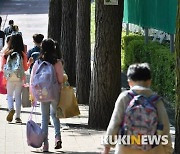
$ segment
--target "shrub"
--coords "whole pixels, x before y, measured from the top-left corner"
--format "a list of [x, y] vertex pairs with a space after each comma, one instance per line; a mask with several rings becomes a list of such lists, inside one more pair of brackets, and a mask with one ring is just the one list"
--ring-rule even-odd
[[152, 89], [157, 92], [168, 100], [168, 102], [166, 102], [166, 106], [169, 106], [171, 111], [174, 110], [175, 98], [175, 54], [171, 53], [167, 45], [162, 45], [157, 42], [153, 42], [151, 41], [146, 45], [142, 36], [125, 36], [124, 38], [123, 36], [122, 46], [123, 44], [122, 51], [122, 69], [125, 73], [126, 72], [129, 65], [133, 63], [149, 62], [152, 72]]

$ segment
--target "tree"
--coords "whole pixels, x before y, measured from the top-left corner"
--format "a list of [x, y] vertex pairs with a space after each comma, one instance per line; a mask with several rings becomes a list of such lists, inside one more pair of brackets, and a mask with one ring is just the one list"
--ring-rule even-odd
[[177, 18], [176, 22], [177, 20], [176, 29], [176, 38], [175, 45], [176, 51], [175, 49], [176, 57], [176, 110], [175, 117], [176, 121], [175, 125], [176, 129], [175, 138], [175, 146], [174, 150], [175, 154], [179, 154], [180, 152], [180, 145], [179, 147], [180, 143], [180, 94], [179, 96], [180, 92], [180, 0], [178, 0], [178, 9]]
[[87, 104], [89, 103], [90, 83], [91, 74], [90, 61], [91, 56], [90, 45], [90, 8], [91, 4], [90, 0], [77, 0], [77, 18], [76, 45], [76, 52], [77, 50], [76, 59], [76, 78], [77, 98], [79, 103], [82, 104]]
[[77, 0], [62, 0], [62, 12], [61, 31], [61, 41], [60, 48], [63, 54], [64, 62], [65, 62], [64, 67], [66, 72], [68, 76], [68, 80], [70, 84], [70, 85], [75, 86], [76, 84], [76, 22], [77, 4]]
[[121, 34], [122, 28], [123, 8], [123, 4], [124, 4], [123, 0], [119, 0], [119, 4], [116, 6], [104, 5], [104, 0], [96, 0], [96, 20], [95, 18], [96, 26], [95, 42], [94, 61], [94, 68], [91, 81], [90, 99], [89, 114], [89, 119], [88, 123], [91, 128], [97, 128], [104, 129], [107, 127], [111, 117], [115, 102], [121, 90]]
[[51, 38], [55, 40], [60, 44], [61, 28], [61, 2], [62, 4], [61, 0], [50, 0], [49, 5], [49, 15], [48, 30], [48, 38]]

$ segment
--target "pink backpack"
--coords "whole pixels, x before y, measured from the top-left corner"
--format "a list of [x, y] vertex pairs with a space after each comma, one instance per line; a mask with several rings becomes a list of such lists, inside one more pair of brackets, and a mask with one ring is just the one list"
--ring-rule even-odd
[[[134, 136], [143, 135], [155, 135], [157, 130], [158, 121], [158, 117], [157, 110], [155, 106], [155, 103], [161, 98], [157, 95], [153, 95], [149, 97], [147, 97], [143, 95], [136, 94], [134, 91], [130, 90], [128, 93], [128, 94], [131, 98], [131, 100], [128, 105], [125, 112], [124, 119], [124, 120], [122, 124], [121, 135], [136, 135]], [[134, 149], [149, 150], [153, 148], [151, 145], [141, 145], [131, 144], [130, 147]]]
[[34, 65], [36, 66], [37, 65], [38, 67], [35, 72], [32, 78], [31, 86], [32, 92], [36, 100], [36, 101], [43, 102], [55, 101], [58, 102], [59, 100], [59, 84], [57, 80], [56, 73], [53, 65], [46, 61], [42, 61], [37, 60]]

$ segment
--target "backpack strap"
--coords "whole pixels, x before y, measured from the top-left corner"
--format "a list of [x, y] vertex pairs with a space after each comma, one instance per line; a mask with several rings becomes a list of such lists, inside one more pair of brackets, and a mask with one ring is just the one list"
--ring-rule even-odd
[[156, 95], [151, 95], [148, 99], [150, 104], [151, 103], [156, 109], [155, 103], [157, 103], [161, 98], [159, 95], [155, 94]]
[[[155, 103], [159, 101], [161, 98], [159, 95], [155, 94], [151, 95], [149, 98], [148, 96], [148, 100], [155, 108]], [[130, 95], [131, 100], [130, 101], [136, 96], [137, 95], [139, 95], [133, 90], [129, 90], [128, 93], [129, 97]], [[130, 103], [129, 101], [128, 106], [129, 104]], [[140, 93], [140, 95], [141, 95], [141, 94]], [[143, 96], [143, 95], [142, 94], [142, 96]]]
[[138, 94], [134, 92], [136, 91], [130, 90], [129, 89], [128, 94], [131, 98], [132, 100], [134, 97], [135, 96]]

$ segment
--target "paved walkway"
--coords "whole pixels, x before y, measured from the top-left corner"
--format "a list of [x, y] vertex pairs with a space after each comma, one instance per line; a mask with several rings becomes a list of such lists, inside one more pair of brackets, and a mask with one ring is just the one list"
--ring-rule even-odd
[[[63, 148], [60, 150], [55, 150], [53, 149], [54, 145], [54, 129], [52, 125], [49, 126], [49, 137], [50, 149], [50, 153], [63, 153], [67, 154], [71, 153], [78, 154], [94, 154], [99, 153], [102, 151], [103, 147], [101, 144], [101, 138], [105, 132], [106, 131], [103, 131], [91, 130], [87, 128], [88, 118], [88, 106], [83, 105], [79, 105], [80, 109], [81, 115], [77, 117], [65, 119], [61, 119], [61, 130], [62, 134]], [[31, 110], [31, 108], [22, 108], [21, 115], [22, 121], [22, 125], [16, 124], [15, 125], [14, 120], [10, 123], [9, 124], [6, 120], [7, 112], [7, 106], [6, 95], [1, 95], [0, 93], [0, 154], [20, 154], [37, 153], [41, 153], [41, 148], [37, 149], [32, 148], [27, 145], [26, 138], [26, 123], [28, 120]], [[40, 108], [38, 107], [37, 106], [35, 113], [37, 114], [33, 114], [33, 119], [38, 123], [42, 122], [41, 121]], [[174, 134], [175, 132], [173, 127], [171, 127], [171, 133], [173, 141], [174, 141]], [[114, 149], [111, 149], [112, 153], [113, 153]]]
[[[81, 115], [77, 117], [72, 118], [64, 119], [61, 120], [62, 127], [61, 128], [62, 134], [63, 148], [60, 150], [55, 151], [53, 148], [54, 146], [54, 130], [53, 125], [49, 126], [49, 132], [50, 152], [53, 153], [69, 153], [80, 154], [82, 153], [87, 154], [91, 154], [100, 153], [101, 150], [102, 152], [103, 147], [101, 144], [101, 138], [104, 133], [104, 131], [100, 131], [87, 129], [88, 115], [88, 106], [80, 105], [80, 107]], [[31, 108], [22, 108], [21, 115], [22, 121], [22, 125], [16, 124], [15, 125], [14, 120], [10, 123], [9, 124], [6, 120], [7, 112], [7, 106], [6, 95], [1, 95], [0, 93], [0, 154], [21, 154], [36, 153], [40, 153], [42, 149], [35, 149], [28, 146], [26, 140], [26, 123], [28, 120], [31, 110]], [[37, 115], [33, 114], [33, 119], [38, 123], [42, 122], [41, 121], [40, 108], [38, 107], [37, 106], [36, 111]]]
[[[45, 39], [47, 37], [48, 17], [48, 4], [49, 0], [0, 0], [0, 15], [3, 19], [2, 28], [7, 26], [9, 20], [13, 20], [18, 26], [23, 35], [24, 43], [28, 45], [28, 49], [33, 48], [32, 35], [36, 33], [41, 33], [45, 35]], [[62, 119], [61, 122], [62, 126], [61, 131], [62, 131], [63, 149], [55, 151], [53, 148], [54, 144], [54, 133], [53, 126], [49, 126], [50, 153], [62, 153], [69, 154], [67, 153], [82, 154], [94, 154], [102, 152], [103, 147], [100, 143], [102, 135], [106, 132], [100, 131], [87, 129], [88, 115], [88, 106], [80, 105], [81, 116], [67, 119]], [[6, 122], [7, 108], [6, 95], [0, 95], [0, 154], [20, 154], [37, 153], [41, 153], [40, 149], [34, 149], [28, 146], [26, 140], [26, 123], [30, 114], [32, 108], [22, 108], [22, 112], [21, 115], [23, 123], [22, 125], [18, 125], [13, 122], [9, 123]], [[39, 124], [41, 120], [40, 110], [37, 106], [37, 115], [33, 117]], [[172, 126], [171, 132], [174, 141], [174, 129]]]

